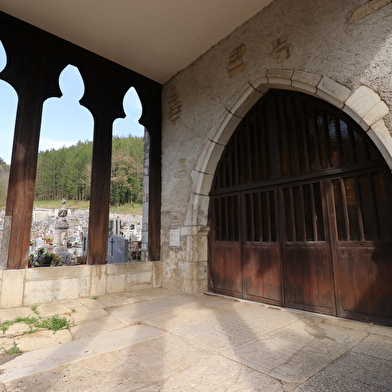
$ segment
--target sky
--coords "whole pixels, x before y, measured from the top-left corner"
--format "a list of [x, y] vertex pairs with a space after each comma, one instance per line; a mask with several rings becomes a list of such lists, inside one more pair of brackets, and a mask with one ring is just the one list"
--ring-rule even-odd
[[[61, 98], [50, 98], [45, 101], [43, 107], [39, 150], [56, 149], [73, 145], [80, 141], [92, 140], [94, 120], [91, 113], [84, 107], [80, 105], [79, 101], [83, 96], [85, 87], [79, 71], [75, 66], [69, 65], [60, 73], [59, 84], [62, 94]], [[13, 88], [7, 83], [0, 79], [0, 156], [8, 165], [10, 163], [18, 97]], [[113, 124], [113, 136], [144, 136], [144, 127], [137, 123], [143, 111], [135, 89], [131, 88], [125, 95], [123, 104], [126, 115], [124, 119], [116, 119]], [[6, 67], [6, 54], [0, 40], [0, 73]]]

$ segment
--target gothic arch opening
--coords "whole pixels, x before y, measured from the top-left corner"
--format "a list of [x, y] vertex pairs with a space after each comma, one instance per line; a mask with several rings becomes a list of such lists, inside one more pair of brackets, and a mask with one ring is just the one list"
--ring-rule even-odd
[[[0, 206], [4, 206], [5, 204], [8, 186], [9, 168], [12, 150], [12, 144], [14, 132], [18, 99], [17, 93], [10, 84], [0, 79]], [[0, 39], [0, 73], [4, 70], [7, 64], [7, 54]]]
[[37, 200], [60, 200], [64, 199], [79, 201], [89, 200], [90, 194], [92, 147], [94, 120], [92, 115], [87, 108], [83, 107], [80, 103], [85, 91], [84, 81], [77, 67], [69, 64], [60, 73], [58, 83], [62, 96], [49, 98], [43, 103], [42, 119], [39, 144], [38, 169], [39, 176], [37, 176], [35, 193]]
[[389, 279], [392, 272], [392, 234], [389, 222], [392, 214], [388, 206], [392, 200], [392, 179], [390, 171], [382, 155], [360, 126], [339, 109], [314, 97], [293, 91], [270, 90], [252, 108], [239, 123], [224, 150], [214, 175], [210, 196], [209, 288], [215, 292], [277, 305], [290, 307], [345, 317], [392, 324], [392, 290]]
[[[125, 117], [116, 119], [113, 124], [112, 162], [111, 169], [111, 179], [110, 202], [111, 206], [121, 206], [126, 203], [134, 209], [133, 217], [127, 220], [122, 220], [114, 213], [110, 213], [110, 229], [113, 234], [122, 234], [129, 242], [129, 260], [142, 260], [142, 248], [143, 222], [147, 219], [147, 215], [144, 210], [143, 195], [146, 190], [144, 188], [143, 179], [145, 156], [146, 135], [145, 128], [139, 122], [142, 116], [143, 110], [142, 104], [138, 93], [134, 87], [130, 87], [125, 94], [123, 100], [123, 106]], [[119, 232], [116, 228], [120, 226], [120, 223], [124, 225], [123, 229]], [[145, 255], [143, 251], [143, 260]]]

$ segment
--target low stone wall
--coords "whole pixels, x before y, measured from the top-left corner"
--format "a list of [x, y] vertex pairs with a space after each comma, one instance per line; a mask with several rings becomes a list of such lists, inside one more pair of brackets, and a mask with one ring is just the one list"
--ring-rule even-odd
[[135, 290], [160, 286], [159, 271], [158, 262], [132, 262], [126, 263], [99, 265], [85, 265], [61, 267], [34, 268], [15, 270], [0, 270], [0, 308], [23, 306], [29, 306], [40, 303], [96, 296], [112, 293]]

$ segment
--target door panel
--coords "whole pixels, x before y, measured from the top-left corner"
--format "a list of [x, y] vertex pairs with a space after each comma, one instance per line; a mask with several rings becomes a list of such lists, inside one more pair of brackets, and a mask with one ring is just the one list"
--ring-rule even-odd
[[210, 240], [210, 259], [215, 261], [210, 264], [210, 288], [217, 292], [238, 297], [242, 297], [242, 269], [241, 246], [239, 239], [240, 222], [239, 221], [239, 194], [216, 197], [212, 198], [213, 212], [211, 223], [213, 228]]
[[265, 94], [243, 118], [227, 144], [216, 169], [211, 191], [210, 226], [210, 289], [217, 292], [258, 301], [346, 317], [392, 324], [392, 175], [384, 159], [369, 137], [354, 121], [338, 109], [326, 103], [298, 92], [283, 91], [274, 89]]
[[392, 271], [392, 249], [389, 247], [360, 246], [360, 243], [356, 246], [338, 246], [337, 251], [337, 259], [340, 272], [341, 302], [341, 306], [338, 313], [340, 316], [360, 318], [367, 320], [376, 320], [380, 317], [392, 317], [392, 285], [391, 281]]
[[213, 286], [215, 291], [220, 293], [242, 298], [242, 282], [241, 259], [241, 255], [239, 243], [233, 243], [227, 242], [214, 245], [212, 256], [215, 261], [213, 267], [210, 272]]
[[247, 298], [277, 305], [282, 305], [282, 279], [281, 268], [280, 247], [277, 241], [276, 222], [276, 188], [259, 191], [255, 191], [243, 194], [243, 210], [247, 212], [243, 216], [246, 238], [244, 242], [244, 297]]
[[332, 234], [331, 245], [334, 251], [337, 286], [337, 299], [338, 307], [337, 314], [341, 316], [372, 321], [379, 321], [392, 324], [392, 259], [391, 228], [392, 216], [390, 207], [391, 193], [390, 174], [385, 170], [372, 171], [368, 171], [339, 177], [331, 180], [332, 209], [336, 218], [331, 224]]
[[328, 314], [334, 314], [334, 292], [331, 268], [330, 262], [329, 251], [325, 243], [315, 243], [291, 244], [287, 243], [284, 249], [285, 283], [285, 296], [286, 306], [294, 308], [318, 312]]
[[326, 215], [325, 193], [323, 181], [308, 183], [304, 182], [281, 187], [282, 220], [283, 224], [282, 231], [282, 253], [284, 269], [285, 291], [285, 300], [286, 306], [323, 313], [331, 314], [335, 313], [335, 302], [332, 267], [329, 244], [326, 240], [326, 234], [328, 230]]

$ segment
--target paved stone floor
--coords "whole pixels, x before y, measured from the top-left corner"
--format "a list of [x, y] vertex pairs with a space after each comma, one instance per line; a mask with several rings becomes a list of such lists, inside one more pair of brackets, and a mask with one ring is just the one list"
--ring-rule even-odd
[[[97, 299], [87, 298], [38, 305], [36, 310], [41, 316], [64, 315], [72, 321], [70, 329], [54, 333], [44, 330], [24, 335], [25, 324], [15, 324], [0, 337], [0, 347], [7, 349], [16, 343], [24, 353], [0, 365], [0, 391], [58, 392], [97, 391], [277, 391], [283, 392], [338, 391], [392, 391], [392, 328], [341, 319], [214, 296], [183, 294], [161, 289], [155, 289], [101, 296]], [[15, 319], [19, 316], [34, 316], [33, 309], [27, 308], [0, 309], [0, 321]]]

